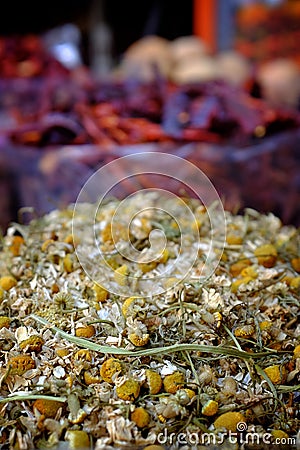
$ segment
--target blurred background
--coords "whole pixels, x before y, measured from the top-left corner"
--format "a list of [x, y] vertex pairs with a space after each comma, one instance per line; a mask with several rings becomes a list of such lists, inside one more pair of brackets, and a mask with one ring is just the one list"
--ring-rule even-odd
[[[249, 0], [198, 0], [174, 1], [65, 0], [47, 2], [29, 1], [10, 1], [0, 19], [0, 226], [3, 233], [12, 220], [26, 221], [74, 201], [84, 183], [94, 171], [113, 159], [132, 152], [151, 150], [169, 152], [188, 159], [201, 168], [215, 185], [226, 207], [237, 212], [249, 207], [276, 214], [286, 223], [300, 224], [299, 194], [300, 190], [299, 154], [300, 134], [300, 0], [253, 1]], [[127, 195], [126, 186], [120, 186], [120, 197]], [[134, 188], [143, 187], [143, 182], [139, 180]]]

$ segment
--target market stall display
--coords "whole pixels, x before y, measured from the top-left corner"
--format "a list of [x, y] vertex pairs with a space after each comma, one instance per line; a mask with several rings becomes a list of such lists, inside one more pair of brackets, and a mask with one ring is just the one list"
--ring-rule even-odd
[[[153, 68], [154, 78], [146, 81], [137, 76], [96, 80], [83, 68], [68, 70], [48, 55], [36, 38], [28, 39], [17, 52], [16, 39], [3, 44], [5, 60], [12, 61], [13, 72], [3, 72], [0, 82], [0, 124], [3, 176], [3, 188], [7, 193], [3, 205], [2, 228], [7, 228], [10, 218], [16, 220], [16, 211], [23, 206], [32, 207], [36, 214], [43, 214], [55, 207], [62, 207], [75, 200], [86, 179], [97, 169], [113, 159], [132, 152], [145, 151], [147, 144], [151, 150], [169, 152], [183, 156], [192, 161], [210, 177], [227, 207], [234, 210], [249, 206], [256, 208], [262, 212], [273, 211], [286, 223], [299, 223], [299, 206], [296, 198], [299, 187], [299, 156], [297, 150], [299, 143], [299, 113], [296, 108], [286, 108], [279, 105], [274, 106], [260, 98], [255, 98], [239, 85], [222, 80], [202, 81], [179, 84], [172, 81]], [[173, 55], [179, 55], [183, 46], [191, 46], [191, 52], [205, 53], [206, 49], [195, 45], [195, 39], [182, 39], [173, 44]], [[260, 188], [254, 189], [253, 178]], [[25, 71], [19, 67], [36, 68]], [[162, 41], [155, 39], [156, 47]]]
[[[299, 445], [300, 331], [299, 325], [300, 287], [300, 154], [299, 70], [293, 48], [288, 58], [262, 63], [263, 45], [248, 57], [241, 32], [241, 51], [213, 52], [197, 36], [184, 36], [172, 41], [156, 36], [146, 36], [129, 47], [118, 67], [105, 77], [98, 78], [75, 57], [65, 65], [61, 46], [58, 60], [50, 49], [55, 38], [47, 39], [31, 35], [0, 38], [0, 228], [0, 448], [18, 450], [54, 448], [58, 450], [91, 449], [179, 450], [184, 445], [212, 449], [295, 448]], [[251, 10], [261, 32], [266, 20], [264, 7]], [[240, 15], [246, 37], [254, 37], [253, 21]], [[268, 50], [273, 50], [274, 40], [267, 39]], [[281, 20], [277, 13], [274, 24], [274, 30]]]

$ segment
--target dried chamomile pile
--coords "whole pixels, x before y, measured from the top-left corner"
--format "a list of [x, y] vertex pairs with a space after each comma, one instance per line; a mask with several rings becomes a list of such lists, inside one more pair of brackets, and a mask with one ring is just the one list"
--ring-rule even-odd
[[[167, 199], [166, 211], [172, 206], [173, 216], [155, 207], [134, 217], [134, 209], [139, 210], [144, 198], [140, 194], [131, 200], [120, 221], [110, 225], [120, 202], [112, 198], [95, 211], [95, 205], [83, 204], [74, 218], [72, 204], [67, 210], [56, 210], [26, 225], [12, 224], [0, 245], [0, 447], [4, 449], [85, 448], [101, 449], [124, 448], [158, 449], [169, 448], [200, 448], [213, 443], [224, 449], [251, 448], [249, 437], [270, 447], [289, 444], [288, 448], [295, 446], [300, 423], [299, 403], [300, 399], [300, 247], [299, 230], [292, 226], [284, 226], [273, 214], [263, 215], [253, 210], [246, 210], [242, 216], [225, 212], [226, 236], [218, 232], [218, 212], [204, 207], [195, 200]], [[161, 230], [167, 240], [155, 255], [155, 240], [158, 235], [149, 236], [154, 230]], [[187, 204], [194, 218], [188, 221], [185, 211]], [[210, 215], [214, 213], [214, 236], [211, 232]], [[129, 231], [126, 227], [127, 214], [133, 218]]]

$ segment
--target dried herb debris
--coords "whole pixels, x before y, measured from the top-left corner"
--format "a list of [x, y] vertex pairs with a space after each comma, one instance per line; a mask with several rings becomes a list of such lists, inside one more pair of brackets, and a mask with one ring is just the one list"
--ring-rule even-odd
[[[272, 438], [296, 438], [299, 426], [300, 355], [299, 292], [299, 230], [292, 226], [284, 226], [273, 214], [263, 215], [253, 210], [246, 210], [243, 216], [226, 212], [227, 238], [224, 250], [215, 248], [215, 257], [221, 259], [215, 273], [206, 279], [200, 277], [206, 241], [209, 237], [208, 214], [195, 200], [186, 200], [196, 217], [200, 229], [202, 248], [189, 276], [166, 291], [153, 297], [133, 294], [130, 298], [115, 294], [105, 287], [90, 278], [82, 268], [75, 249], [84, 245], [84, 231], [89, 223], [89, 205], [85, 205], [81, 216], [77, 217], [83, 233], [72, 240], [72, 206], [62, 211], [56, 210], [26, 226], [13, 224], [5, 236], [0, 254], [0, 272], [2, 283], [0, 306], [0, 406], [0, 443], [3, 448], [24, 449], [58, 447], [66, 442], [70, 448], [87, 447], [98, 449], [145, 447], [160, 443], [158, 437], [162, 433], [196, 433], [199, 438], [207, 433], [218, 436], [223, 432], [226, 441], [229, 432], [236, 432], [240, 439], [246, 430], [239, 430], [238, 423], [246, 423], [247, 430], [262, 435], [268, 432]], [[148, 282], [176, 257], [178, 238], [175, 226], [162, 215], [137, 221], [131, 237], [133, 244], [140, 250], [147, 249], [147, 234], [159, 224], [169, 233], [167, 250], [160, 259], [138, 274]], [[117, 275], [115, 282], [122, 285], [129, 273], [139, 270], [138, 264], [127, 260], [120, 254], [108, 251], [106, 261]], [[111, 236], [106, 225], [119, 201], [112, 200], [101, 207], [98, 215], [100, 243], [106, 250], [111, 250]], [[121, 228], [116, 231], [121, 246], [127, 245]], [[175, 437], [173, 443], [166, 442], [170, 448], [181, 448]], [[16, 235], [22, 235], [21, 244], [15, 251]], [[92, 243], [88, 244], [85, 250], [92, 259]], [[191, 250], [187, 247], [181, 249], [183, 256]], [[178, 218], [182, 211], [178, 203]]]

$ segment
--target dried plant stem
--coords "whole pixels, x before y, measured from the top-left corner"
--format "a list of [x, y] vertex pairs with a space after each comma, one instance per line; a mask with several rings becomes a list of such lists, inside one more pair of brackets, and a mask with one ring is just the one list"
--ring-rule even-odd
[[0, 403], [6, 403], [14, 401], [35, 400], [39, 399], [56, 401], [64, 403], [67, 400], [66, 397], [58, 397], [46, 395], [32, 394], [29, 392], [27, 393], [23, 393], [19, 395], [15, 395], [9, 396], [5, 398], [0, 398]]
[[[238, 349], [239, 350], [241, 351], [242, 350], [240, 345], [238, 341], [232, 332], [224, 325], [224, 328], [231, 338], [235, 344]], [[252, 372], [249, 364], [246, 360], [245, 363], [245, 364], [248, 370], [249, 374], [251, 377], [252, 379]]]
[[86, 339], [77, 337], [65, 332], [59, 328], [53, 325], [45, 319], [32, 313], [29, 317], [47, 327], [60, 336], [68, 341], [73, 343], [81, 347], [105, 354], [120, 355], [131, 357], [149, 356], [186, 351], [196, 351], [202, 353], [207, 353], [228, 356], [232, 356], [244, 359], [248, 359], [265, 357], [275, 353], [270, 351], [264, 352], [253, 353], [235, 349], [235, 348], [220, 346], [212, 346], [193, 344], [176, 344], [169, 346], [133, 351], [127, 350], [123, 348], [117, 348], [104, 345], [100, 345]]

